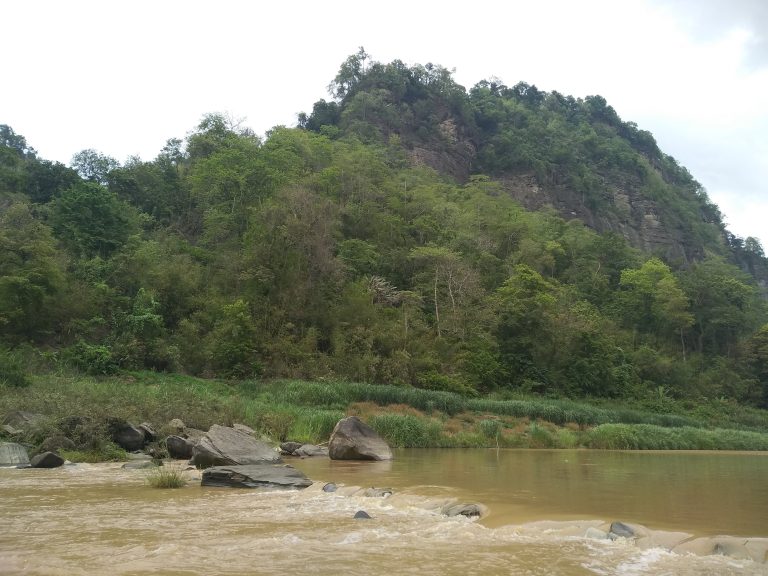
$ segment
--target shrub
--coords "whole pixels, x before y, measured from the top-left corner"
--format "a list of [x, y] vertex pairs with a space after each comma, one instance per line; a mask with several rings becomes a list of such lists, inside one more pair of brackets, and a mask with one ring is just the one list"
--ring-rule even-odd
[[104, 375], [117, 373], [118, 365], [109, 347], [102, 345], [91, 345], [81, 340], [77, 343], [64, 351], [64, 358], [72, 365], [82, 371], [94, 375]]
[[0, 349], [0, 386], [5, 386], [19, 388], [28, 386], [30, 382], [25, 372], [22, 360], [18, 355], [6, 350]]
[[104, 442], [101, 447], [88, 450], [62, 450], [60, 455], [68, 461], [80, 463], [117, 462], [128, 460], [127, 452], [111, 442]]

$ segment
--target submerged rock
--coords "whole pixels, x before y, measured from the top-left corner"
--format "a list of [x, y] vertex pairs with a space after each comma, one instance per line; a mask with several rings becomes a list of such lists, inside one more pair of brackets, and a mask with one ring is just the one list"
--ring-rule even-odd
[[594, 527], [589, 527], [585, 533], [585, 537], [592, 539], [605, 540], [609, 538], [608, 533], [604, 531]]
[[53, 452], [47, 451], [33, 457], [30, 463], [32, 468], [54, 468], [62, 466], [65, 462], [64, 458]]
[[338, 490], [338, 486], [334, 483], [327, 483], [322, 487], [322, 491], [328, 493], [332, 493], [337, 491]]
[[332, 434], [329, 445], [329, 455], [332, 460], [391, 460], [393, 456], [390, 448], [384, 440], [370, 427], [354, 416], [342, 419], [338, 422]]
[[206, 469], [203, 473], [201, 486], [248, 488], [287, 489], [302, 489], [311, 485], [312, 481], [298, 470], [288, 465], [271, 463], [259, 463], [259, 464], [224, 466], [217, 466]]
[[30, 461], [26, 448], [20, 444], [8, 442], [0, 442], [0, 466], [30, 467]]
[[310, 444], [304, 444], [294, 451], [293, 454], [295, 456], [304, 458], [309, 457], [327, 457], [329, 453], [328, 447], [326, 448]]
[[478, 504], [458, 504], [445, 507], [440, 511], [445, 515], [451, 517], [460, 516], [464, 516], [468, 518], [477, 518], [482, 517], [485, 512], [485, 508]]
[[363, 510], [358, 510], [353, 517], [355, 519], [372, 519], [372, 518], [367, 512]]
[[273, 450], [271, 446], [252, 437], [230, 428], [214, 424], [193, 449], [192, 464], [199, 467], [222, 466], [230, 466], [281, 462], [279, 455]]
[[619, 537], [628, 538], [632, 538], [636, 536], [635, 530], [630, 526], [626, 524], [621, 522], [616, 521], [611, 524], [609, 531], [609, 537], [613, 539]]
[[136, 470], [151, 469], [158, 467], [158, 463], [153, 460], [136, 460], [124, 463], [121, 468], [124, 469]]
[[382, 488], [372, 487], [364, 490], [361, 495], [365, 497], [383, 498], [387, 498], [393, 494], [393, 490], [390, 488]]

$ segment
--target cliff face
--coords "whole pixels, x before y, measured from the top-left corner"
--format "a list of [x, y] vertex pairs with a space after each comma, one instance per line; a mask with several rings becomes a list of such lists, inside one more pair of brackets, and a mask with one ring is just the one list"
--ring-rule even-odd
[[351, 63], [360, 65], [343, 68], [336, 80], [338, 101], [330, 105], [322, 101], [305, 124], [319, 130], [325, 122], [337, 125], [341, 137], [350, 136], [372, 144], [388, 144], [395, 135], [411, 165], [426, 166], [461, 183], [467, 181], [472, 174], [482, 174], [500, 182], [504, 190], [530, 210], [552, 207], [566, 219], [578, 219], [599, 232], [611, 231], [623, 235], [632, 246], [681, 264], [700, 258], [707, 252], [728, 255], [730, 249], [718, 209], [709, 202], [704, 191], [687, 171], [659, 149], [651, 134], [620, 118], [600, 95], [577, 99], [554, 92], [546, 93], [522, 82], [510, 88], [494, 82], [481, 82], [468, 91], [453, 82], [450, 71], [432, 65], [407, 67], [401, 61], [364, 67], [352, 57]]
[[498, 178], [504, 190], [529, 210], [538, 210], [545, 207], [552, 207], [566, 220], [577, 219], [598, 232], [610, 231], [622, 235], [631, 245], [669, 260], [686, 262], [702, 255], [702, 249], [688, 242], [683, 231], [664, 221], [663, 208], [656, 202], [644, 196], [635, 188], [629, 185], [612, 187], [608, 190], [605, 209], [596, 209], [590, 206], [587, 198], [567, 186], [541, 186], [533, 173], [518, 175], [504, 175]]

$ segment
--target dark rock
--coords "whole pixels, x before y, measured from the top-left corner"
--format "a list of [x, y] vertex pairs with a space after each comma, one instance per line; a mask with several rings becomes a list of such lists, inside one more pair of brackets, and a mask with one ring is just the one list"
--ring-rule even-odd
[[151, 469], [158, 467], [158, 463], [153, 460], [134, 460], [126, 463], [122, 465], [123, 470], [124, 469], [136, 470]]
[[635, 537], [635, 533], [634, 529], [627, 525], [621, 522], [616, 521], [611, 524], [609, 531], [609, 536], [613, 539], [620, 537], [627, 538], [631, 538]]
[[30, 463], [27, 451], [22, 445], [16, 443], [4, 442], [0, 442], [0, 466], [29, 467]]
[[370, 427], [354, 416], [342, 419], [338, 422], [332, 434], [329, 445], [329, 455], [332, 460], [389, 460], [393, 458], [391, 450], [384, 440]]
[[287, 455], [294, 455], [294, 452], [302, 446], [302, 444], [298, 442], [288, 441], [289, 442], [284, 442], [280, 444], [280, 448], [281, 452]]
[[327, 483], [323, 486], [322, 491], [325, 492], [330, 493], [335, 492], [338, 490], [338, 486], [334, 483]]
[[192, 464], [203, 468], [211, 466], [229, 466], [268, 463], [276, 463], [281, 461], [279, 455], [267, 444], [231, 428], [220, 426], [214, 424], [193, 449]]
[[478, 518], [482, 516], [485, 510], [481, 505], [475, 504], [456, 504], [458, 505], [449, 506], [442, 509], [443, 514], [450, 517], [463, 516], [470, 518]]
[[372, 517], [366, 512], [362, 510], [358, 510], [353, 517], [355, 519], [372, 519]]
[[257, 433], [253, 429], [243, 424], [237, 423], [232, 424], [232, 428], [242, 433], [255, 437]]
[[293, 456], [304, 457], [327, 457], [329, 452], [327, 448], [321, 447], [314, 445], [310, 444], [306, 444], [301, 446], [293, 452]]
[[39, 453], [46, 452], [57, 452], [61, 450], [76, 450], [76, 445], [72, 440], [62, 435], [56, 435], [47, 438], [42, 442], [38, 449]]
[[381, 488], [371, 487], [363, 491], [362, 496], [367, 497], [381, 498], [385, 498], [391, 496], [393, 492], [391, 488]]
[[154, 442], [157, 440], [157, 435], [151, 424], [146, 422], [142, 422], [137, 428], [144, 432], [145, 439], [145, 443]]
[[297, 489], [306, 488], [313, 482], [298, 470], [288, 465], [271, 463], [256, 464], [233, 466], [217, 466], [206, 469], [203, 473], [201, 486], [251, 488], [286, 489]]
[[174, 459], [188, 459], [192, 458], [194, 445], [194, 442], [188, 439], [173, 435], [174, 436], [168, 436], [165, 441], [169, 456]]
[[123, 420], [117, 419], [111, 419], [108, 423], [108, 427], [112, 440], [119, 446], [127, 451], [136, 451], [141, 449], [146, 443], [145, 431]]
[[33, 457], [30, 463], [32, 468], [54, 468], [62, 466], [65, 461], [63, 458], [53, 452], [47, 451]]

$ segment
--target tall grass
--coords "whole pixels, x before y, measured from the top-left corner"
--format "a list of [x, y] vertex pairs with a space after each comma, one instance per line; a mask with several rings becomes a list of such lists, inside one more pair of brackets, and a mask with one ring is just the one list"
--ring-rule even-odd
[[371, 427], [392, 446], [400, 448], [416, 448], [435, 447], [441, 445], [442, 427], [440, 423], [432, 419], [420, 418], [414, 415], [389, 413], [374, 416], [370, 422]]
[[154, 488], [176, 489], [184, 487], [187, 483], [180, 468], [169, 466], [159, 466], [147, 473], [146, 481], [148, 485]]
[[604, 424], [586, 432], [583, 441], [585, 446], [590, 448], [609, 449], [654, 450], [737, 450], [760, 451], [768, 450], [768, 434], [747, 431], [718, 429], [708, 430], [687, 427], [677, 428], [666, 428], [652, 425]]

